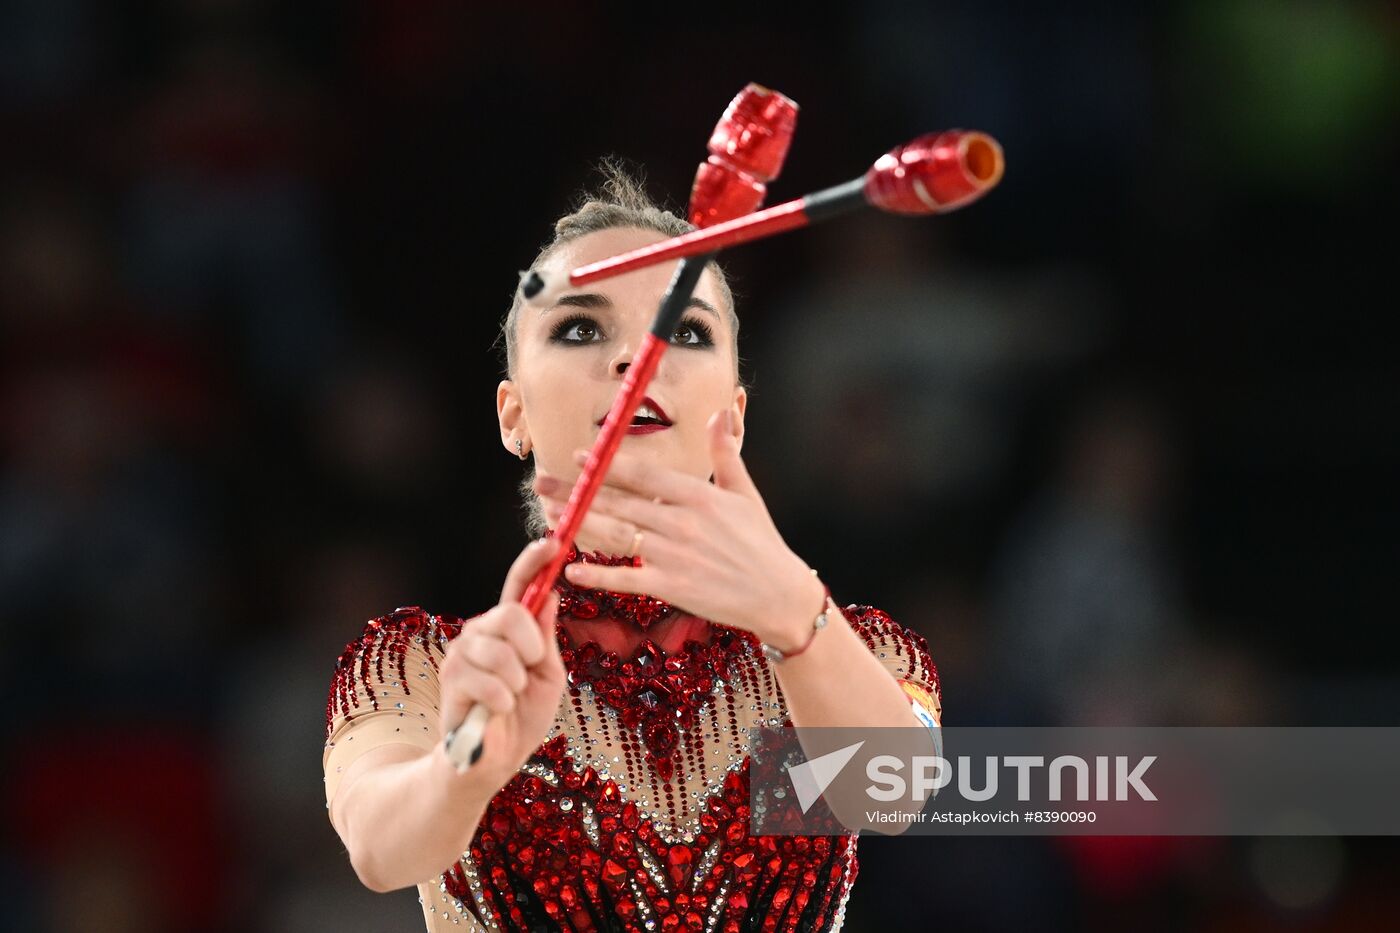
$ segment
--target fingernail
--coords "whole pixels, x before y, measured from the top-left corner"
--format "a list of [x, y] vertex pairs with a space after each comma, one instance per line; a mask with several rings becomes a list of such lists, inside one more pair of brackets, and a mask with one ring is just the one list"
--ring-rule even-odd
[[582, 465], [586, 464], [588, 457], [588, 452], [580, 450], [574, 452], [574, 461], [579, 464]]

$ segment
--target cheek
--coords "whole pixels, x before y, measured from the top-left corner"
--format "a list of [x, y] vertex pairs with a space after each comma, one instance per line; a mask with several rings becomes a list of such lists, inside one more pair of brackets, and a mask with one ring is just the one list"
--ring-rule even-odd
[[731, 353], [715, 353], [704, 373], [704, 394], [718, 405], [728, 405], [731, 401], [736, 385], [736, 362]]
[[575, 433], [593, 417], [594, 398], [580, 383], [578, 376], [556, 370], [542, 370], [532, 373], [528, 384], [522, 384], [521, 391], [522, 402], [532, 425], [537, 431], [559, 437]]
[[709, 418], [715, 411], [727, 408], [732, 404], [735, 384], [731, 360], [716, 357], [700, 372], [693, 372], [681, 390], [686, 394], [684, 407], [694, 431], [688, 432], [695, 443], [705, 443], [705, 426]]

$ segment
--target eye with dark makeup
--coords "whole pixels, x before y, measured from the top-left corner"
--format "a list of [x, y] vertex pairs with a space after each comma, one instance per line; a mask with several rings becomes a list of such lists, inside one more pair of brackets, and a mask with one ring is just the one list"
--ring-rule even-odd
[[[574, 314], [556, 323], [551, 330], [549, 338], [551, 342], [563, 344], [584, 345], [597, 342], [601, 337], [599, 325], [591, 316], [584, 314]], [[696, 316], [685, 316], [677, 325], [673, 335], [673, 344], [699, 348], [713, 346], [713, 332], [710, 326]], [[676, 335], [683, 335], [682, 339], [676, 340]]]
[[557, 322], [551, 330], [549, 337], [551, 342], [570, 344], [582, 344], [595, 342], [594, 336], [582, 339], [568, 335], [577, 328], [596, 336], [598, 332], [598, 325], [591, 316], [580, 314], [573, 314]]
[[709, 325], [697, 317], [691, 316], [685, 316], [677, 325], [672, 337], [683, 332], [689, 335], [687, 339], [680, 342], [682, 346], [704, 347], [713, 346], [713, 333]]

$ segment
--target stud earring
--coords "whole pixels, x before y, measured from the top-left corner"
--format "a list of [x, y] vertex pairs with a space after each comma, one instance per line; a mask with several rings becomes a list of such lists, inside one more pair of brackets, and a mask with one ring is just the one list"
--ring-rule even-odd
[[526, 459], [526, 456], [523, 450], [523, 439], [517, 438], [515, 442], [518, 457], [522, 460]]

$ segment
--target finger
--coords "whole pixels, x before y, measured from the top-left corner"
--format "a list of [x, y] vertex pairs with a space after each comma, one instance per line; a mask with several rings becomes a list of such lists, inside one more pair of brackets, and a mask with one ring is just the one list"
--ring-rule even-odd
[[576, 562], [565, 567], [565, 576], [576, 585], [627, 593], [644, 593], [664, 599], [656, 585], [658, 579], [652, 566], [648, 564], [641, 567], [613, 566]]
[[[650, 461], [645, 461], [619, 451], [614, 457], [604, 478], [604, 484], [628, 489], [648, 499], [660, 497], [663, 501], [679, 504], [697, 503], [709, 484], [695, 477]], [[587, 463], [588, 451], [576, 450], [574, 454], [575, 463], [581, 466]]]
[[[561, 599], [559, 591], [552, 588], [547, 598], [545, 606], [539, 617], [540, 628], [548, 626], [551, 633], [557, 618], [557, 614]], [[551, 645], [557, 650], [557, 638], [541, 638], [542, 652], [547, 654]]]
[[[441, 713], [444, 730], [459, 728], [465, 721], [471, 709], [475, 704], [464, 692], [444, 690], [441, 702]], [[445, 675], [442, 682], [446, 683]]]
[[[533, 488], [536, 493], [542, 496], [546, 496], [566, 502], [572, 493], [576, 480], [572, 483], [538, 471], [533, 481]], [[604, 486], [595, 491], [594, 502], [600, 497], [620, 492], [619, 488]], [[651, 496], [651, 501], [658, 504], [663, 503], [663, 498], [660, 494]]]
[[[621, 519], [639, 529], [658, 532], [673, 538], [681, 537], [683, 508], [663, 503], [660, 496], [645, 498], [629, 490], [616, 487], [603, 486], [598, 489], [585, 518], [595, 514], [602, 514]], [[552, 522], [561, 519], [569, 493], [558, 481], [550, 479], [534, 486], [540, 496], [547, 516]], [[630, 542], [632, 532], [628, 532], [626, 541]]]
[[572, 484], [567, 484], [564, 480], [538, 470], [532, 482], [532, 487], [536, 493], [561, 498], [568, 496]]
[[[631, 551], [636, 534], [643, 529], [631, 522], [590, 510], [585, 516], [580, 529], [583, 536], [595, 543], [606, 553], [625, 555]], [[557, 522], [558, 514], [562, 512], [562, 507], [547, 503], [544, 507], [545, 513], [549, 520]]]
[[508, 616], [508, 624], [504, 625], [504, 634], [524, 664], [528, 666], [539, 662], [545, 653], [545, 641], [542, 628], [522, 607], [519, 616], [512, 613]]
[[[607, 517], [591, 507], [583, 516], [579, 529], [588, 537], [596, 539], [600, 536], [596, 533], [606, 530], [606, 525], [601, 521]], [[566, 507], [564, 503], [559, 500], [541, 496], [541, 508], [547, 520], [557, 528], [561, 522]]]
[[558, 541], [553, 538], [546, 538], [533, 542], [523, 549], [512, 565], [502, 589], [500, 602], [519, 602], [530, 582], [550, 561], [558, 549]]
[[525, 665], [513, 645], [503, 638], [483, 634], [479, 634], [469, 642], [465, 651], [466, 658], [472, 665], [501, 679], [510, 690], [517, 693], [525, 687], [527, 680]]
[[715, 413], [707, 424], [708, 436], [716, 486], [750, 496], [758, 496], [757, 489], [741, 457], [738, 439], [733, 431], [733, 416], [730, 410], [726, 409]]
[[486, 706], [494, 713], [509, 713], [515, 708], [516, 694], [498, 677], [473, 665], [469, 664], [463, 667], [459, 690], [472, 701]]
[[548, 599], [539, 620], [544, 642], [543, 656], [537, 666], [544, 671], [546, 676], [553, 680], [562, 680], [564, 673], [563, 663], [555, 627], [560, 599], [559, 591], [551, 589]]
[[503, 639], [510, 643], [526, 665], [537, 663], [545, 651], [540, 627], [520, 603], [511, 603], [500, 607], [500, 611], [481, 623], [477, 631]]

